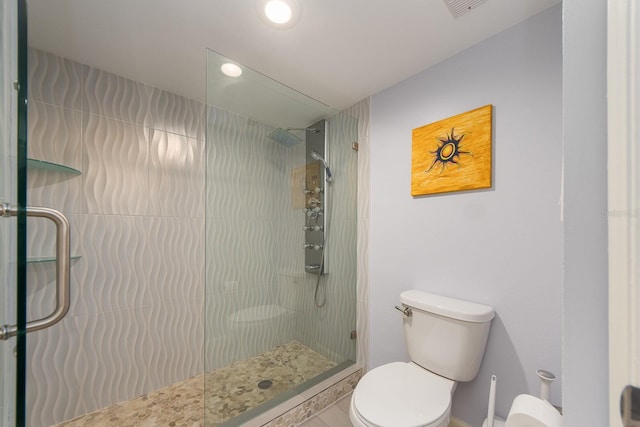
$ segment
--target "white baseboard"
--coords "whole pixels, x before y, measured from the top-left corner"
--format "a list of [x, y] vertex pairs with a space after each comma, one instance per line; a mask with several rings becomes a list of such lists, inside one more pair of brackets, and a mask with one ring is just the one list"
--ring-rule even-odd
[[451, 417], [448, 427], [474, 427], [465, 422], [454, 417]]

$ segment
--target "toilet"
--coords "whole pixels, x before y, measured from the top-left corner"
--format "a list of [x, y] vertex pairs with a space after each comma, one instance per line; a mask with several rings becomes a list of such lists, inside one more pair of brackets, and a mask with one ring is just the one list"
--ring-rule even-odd
[[477, 375], [485, 349], [491, 322], [495, 314], [494, 309], [488, 306], [415, 290], [408, 290], [400, 294], [401, 307], [395, 307], [403, 313], [405, 343], [411, 362], [392, 362], [373, 369], [364, 375], [355, 388], [351, 400], [349, 413], [352, 424], [357, 427], [445, 427], [449, 424], [452, 396], [459, 381], [472, 381]]

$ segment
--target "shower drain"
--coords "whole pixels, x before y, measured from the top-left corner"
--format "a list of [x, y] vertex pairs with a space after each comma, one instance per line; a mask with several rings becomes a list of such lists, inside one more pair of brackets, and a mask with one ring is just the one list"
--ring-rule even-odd
[[270, 380], [261, 380], [257, 385], [258, 388], [261, 389], [266, 389], [270, 388], [273, 384], [274, 383]]

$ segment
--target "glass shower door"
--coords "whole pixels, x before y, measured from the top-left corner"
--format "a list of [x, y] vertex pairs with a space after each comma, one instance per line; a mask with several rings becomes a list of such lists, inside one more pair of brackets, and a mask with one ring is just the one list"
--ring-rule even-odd
[[[23, 213], [26, 200], [26, 85], [21, 88], [17, 82], [26, 82], [26, 55], [25, 0], [3, 1], [0, 7], [0, 57], [2, 62], [0, 69], [0, 199], [2, 213], [6, 213], [9, 206], [18, 206], [19, 215], [0, 219], [0, 324], [17, 325], [17, 334], [0, 342], [0, 426], [24, 426], [24, 387], [26, 339], [24, 333], [24, 308], [25, 295], [19, 289], [24, 289], [26, 252], [25, 244], [26, 218]], [[21, 296], [23, 305], [16, 304]]]
[[356, 294], [356, 245], [357, 155], [353, 143], [357, 138], [357, 121], [283, 84], [212, 51], [207, 52], [207, 72], [205, 258], [205, 426], [241, 425], [295, 396], [351, 366], [355, 362]]

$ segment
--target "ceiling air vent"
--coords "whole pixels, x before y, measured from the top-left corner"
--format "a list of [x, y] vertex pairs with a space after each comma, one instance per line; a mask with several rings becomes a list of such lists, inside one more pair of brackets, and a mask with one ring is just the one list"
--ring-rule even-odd
[[451, 12], [454, 17], [457, 18], [461, 16], [466, 13], [472, 9], [485, 2], [487, 0], [444, 0]]

